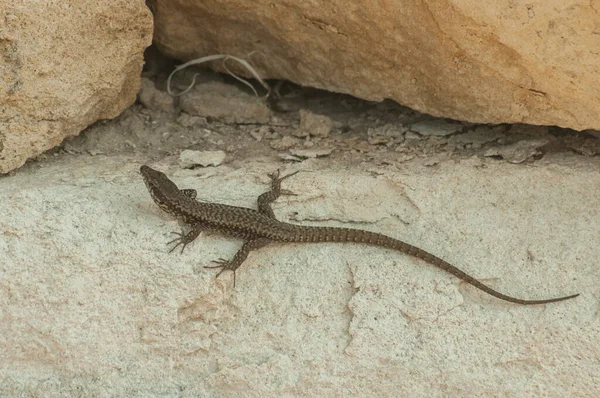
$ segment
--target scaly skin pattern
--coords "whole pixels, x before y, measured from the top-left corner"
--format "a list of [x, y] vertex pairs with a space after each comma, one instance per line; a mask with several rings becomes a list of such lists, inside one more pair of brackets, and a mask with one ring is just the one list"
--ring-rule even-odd
[[176, 233], [179, 237], [168, 243], [177, 242], [172, 251], [179, 246], [183, 248], [196, 239], [203, 230], [212, 230], [227, 235], [241, 238], [246, 241], [231, 260], [218, 259], [216, 266], [207, 268], [220, 268], [219, 276], [225, 270], [233, 271], [235, 285], [235, 272], [242, 264], [250, 252], [273, 242], [290, 242], [305, 243], [328, 242], [351, 242], [372, 245], [397, 251], [414, 256], [440, 268], [492, 296], [513, 303], [526, 305], [545, 304], [570, 299], [578, 296], [578, 294], [556, 298], [537, 300], [528, 300], [511, 297], [489, 287], [447, 262], [419, 248], [385, 235], [358, 229], [327, 227], [302, 226], [286, 223], [276, 219], [270, 204], [281, 195], [294, 195], [290, 192], [281, 188], [281, 182], [295, 173], [282, 177], [277, 173], [271, 174], [271, 190], [258, 197], [258, 210], [214, 203], [207, 203], [196, 201], [196, 191], [189, 189], [180, 190], [165, 174], [144, 165], [140, 167], [140, 172], [153, 200], [161, 209], [182, 221], [190, 227], [188, 234]]

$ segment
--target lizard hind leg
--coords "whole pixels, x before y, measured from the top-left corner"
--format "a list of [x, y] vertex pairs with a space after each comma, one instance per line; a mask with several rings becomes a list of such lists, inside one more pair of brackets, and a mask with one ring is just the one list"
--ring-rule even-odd
[[243, 263], [251, 251], [261, 248], [271, 242], [271, 240], [267, 238], [255, 238], [245, 242], [230, 261], [221, 258], [213, 262], [218, 265], [212, 266], [206, 266], [203, 268], [212, 269], [220, 269], [216, 276], [217, 278], [225, 271], [233, 271], [233, 278], [234, 286], [235, 288], [236, 276], [236, 271]]

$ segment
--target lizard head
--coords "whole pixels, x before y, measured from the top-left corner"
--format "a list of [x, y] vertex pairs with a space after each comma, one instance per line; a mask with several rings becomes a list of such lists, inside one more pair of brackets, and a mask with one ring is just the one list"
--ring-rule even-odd
[[173, 211], [168, 207], [169, 200], [177, 196], [180, 192], [177, 186], [163, 173], [144, 165], [140, 166], [140, 172], [147, 188], [153, 200], [160, 208], [169, 213]]

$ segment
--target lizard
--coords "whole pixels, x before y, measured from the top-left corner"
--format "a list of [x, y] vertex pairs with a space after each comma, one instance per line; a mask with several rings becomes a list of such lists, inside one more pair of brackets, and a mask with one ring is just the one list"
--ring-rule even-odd
[[196, 201], [197, 193], [194, 189], [181, 189], [163, 173], [143, 164], [140, 168], [140, 173], [153, 200], [162, 210], [189, 226], [189, 232], [172, 232], [179, 236], [166, 244], [176, 243], [171, 252], [181, 245], [181, 252], [205, 230], [217, 231], [225, 235], [244, 239], [244, 243], [231, 260], [219, 259], [213, 262], [217, 266], [206, 266], [205, 268], [220, 269], [217, 277], [227, 270], [232, 272], [235, 287], [235, 273], [245, 260], [250, 252], [274, 242], [286, 243], [349, 242], [367, 244], [397, 251], [419, 258], [453, 275], [463, 281], [494, 297], [508, 302], [525, 305], [546, 304], [576, 298], [579, 294], [547, 299], [531, 300], [517, 298], [498, 292], [446, 261], [424, 250], [394, 238], [378, 233], [365, 230], [338, 227], [302, 226], [277, 220], [270, 204], [282, 195], [295, 195], [288, 190], [281, 189], [282, 181], [296, 174], [296, 172], [280, 177], [279, 171], [269, 174], [271, 181], [270, 190], [260, 195], [257, 200], [257, 209], [234, 206], [224, 204]]

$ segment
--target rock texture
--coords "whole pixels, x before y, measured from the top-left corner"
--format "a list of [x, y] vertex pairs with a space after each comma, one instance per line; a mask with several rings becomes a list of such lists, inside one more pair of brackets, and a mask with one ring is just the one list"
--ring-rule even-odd
[[64, 3], [59, 1], [35, 3], [21, 0], [11, 2], [0, 0], [0, 98], [0, 173], [5, 173], [20, 166], [29, 158], [57, 145], [67, 136], [79, 133], [83, 128], [100, 119], [115, 117], [134, 101], [139, 87], [144, 48], [151, 43], [152, 23], [151, 15], [143, 0], [89, 1]]
[[278, 199], [273, 208], [278, 217], [296, 224], [361, 228], [384, 232], [428, 249], [504, 292], [534, 298], [579, 292], [577, 299], [543, 306], [525, 307], [499, 302], [416, 258], [384, 250], [350, 244], [271, 245], [252, 253], [238, 271], [235, 288], [230, 272], [215, 278], [215, 270], [205, 269], [215, 258], [231, 258], [242, 242], [216, 234], [203, 234], [180, 254], [167, 252], [178, 222], [155, 206], [138, 174], [142, 161], [167, 172], [182, 187], [198, 189], [198, 199], [251, 207], [270, 182], [265, 174], [283, 165], [262, 158], [207, 169], [179, 170], [173, 157], [157, 163], [138, 157], [72, 156], [54, 158], [1, 179], [0, 286], [0, 397], [483, 397], [514, 398], [553, 397], [599, 397], [600, 319], [598, 312], [600, 237], [600, 159], [576, 157], [524, 167], [488, 159], [442, 162], [434, 168], [412, 166], [401, 172], [369, 164], [359, 168], [316, 160], [282, 167], [282, 172], [303, 170], [284, 184], [299, 196]]
[[183, 61], [214, 53], [226, 53], [247, 58], [265, 77], [286, 79], [302, 84], [350, 94], [372, 100], [391, 98], [407, 106], [432, 115], [485, 123], [525, 123], [568, 127], [579, 130], [600, 127], [600, 1], [573, 0], [567, 3], [561, 0], [534, 2], [455, 0], [429, 0], [421, 2], [391, 1], [378, 2], [341, 0], [313, 2], [290, 0], [272, 2], [268, 0], [212, 2], [152, 0], [151, 5], [155, 13], [155, 41], [164, 52]]

